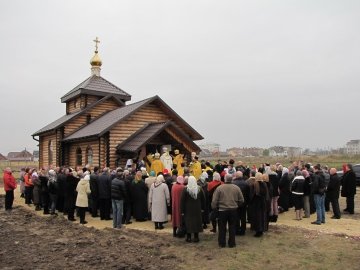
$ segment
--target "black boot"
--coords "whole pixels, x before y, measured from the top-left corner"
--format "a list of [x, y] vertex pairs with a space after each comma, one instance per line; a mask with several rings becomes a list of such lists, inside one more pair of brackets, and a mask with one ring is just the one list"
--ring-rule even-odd
[[191, 235], [192, 234], [188, 233], [186, 235], [186, 242], [191, 242]]
[[209, 231], [212, 232], [216, 233], [216, 221], [212, 221], [212, 226], [213, 228]]
[[274, 215], [273, 218], [273, 222], [275, 222], [276, 224], [278, 217], [278, 215]]
[[163, 223], [162, 222], [158, 222], [158, 229], [162, 230], [163, 229], [164, 229]]
[[198, 233], [194, 233], [194, 238], [193, 242], [195, 243], [199, 242], [199, 234]]
[[176, 234], [177, 228], [178, 227], [173, 227], [173, 237], [177, 237], [177, 232]]
[[155, 228], [156, 230], [160, 228], [159, 227], [158, 222], [155, 222]]

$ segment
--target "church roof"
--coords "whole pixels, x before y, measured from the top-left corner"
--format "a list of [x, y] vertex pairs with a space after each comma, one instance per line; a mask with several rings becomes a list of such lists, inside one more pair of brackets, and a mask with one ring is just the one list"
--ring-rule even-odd
[[[45, 132], [50, 131], [63, 125], [68, 121], [77, 116], [81, 114], [86, 112], [92, 108], [105, 101], [111, 98], [114, 98], [112, 95], [107, 95], [109, 96], [104, 97], [96, 102], [92, 104], [77, 112], [76, 112], [69, 114], [63, 116], [51, 123], [34, 133], [32, 136], [37, 136]], [[119, 102], [123, 105], [124, 103], [115, 98], [116, 99], [115, 100]]]
[[81, 139], [94, 136], [100, 136], [108, 131], [115, 125], [121, 121], [125, 119], [136, 111], [143, 107], [152, 102], [158, 102], [157, 105], [162, 106], [166, 113], [173, 116], [175, 122], [180, 123], [182, 127], [187, 134], [191, 134], [191, 140], [200, 140], [204, 138], [186, 122], [174, 111], [158, 96], [155, 96], [117, 109], [116, 109], [107, 113], [103, 116], [65, 138], [63, 141], [68, 141]]
[[78, 115], [84, 111], [80, 111], [70, 114], [68, 114], [63, 116], [51, 123], [34, 133], [32, 136], [37, 136], [42, 133], [52, 130], [60, 126], [69, 120]]
[[127, 101], [131, 100], [131, 95], [130, 95], [124, 91], [108, 81], [100, 76], [92, 75], [73, 89], [66, 94], [61, 98], [61, 102], [66, 102], [77, 96], [81, 94], [89, 94], [101, 96], [105, 96], [110, 94], [123, 100]]
[[186, 134], [174, 125], [172, 121], [168, 121], [161, 123], [151, 123], [147, 124], [122, 143], [117, 146], [118, 150], [132, 152], [137, 152], [143, 146], [150, 141], [167, 128], [169, 127], [184, 138], [186, 138], [189, 143], [193, 145], [194, 149], [200, 149]]

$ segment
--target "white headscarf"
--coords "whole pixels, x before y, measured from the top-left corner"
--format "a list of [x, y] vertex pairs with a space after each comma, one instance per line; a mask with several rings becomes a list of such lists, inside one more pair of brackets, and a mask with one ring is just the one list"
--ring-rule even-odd
[[289, 173], [289, 169], [285, 167], [284, 167], [282, 171], [282, 175], [283, 177], [285, 173]]
[[192, 198], [197, 199], [197, 195], [199, 191], [199, 187], [200, 188], [197, 184], [196, 178], [193, 176], [189, 176], [188, 181], [187, 187], [187, 191]]

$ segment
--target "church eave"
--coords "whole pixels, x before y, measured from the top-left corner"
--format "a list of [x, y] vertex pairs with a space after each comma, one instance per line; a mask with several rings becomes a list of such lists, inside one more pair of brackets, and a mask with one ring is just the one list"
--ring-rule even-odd
[[120, 94], [112, 93], [107, 93], [99, 91], [88, 89], [83, 89], [81, 88], [74, 92], [62, 97], [61, 100], [62, 103], [65, 103], [70, 100], [82, 94], [85, 94], [98, 96], [102, 97], [106, 96], [111, 95], [122, 101], [122, 102], [129, 101], [131, 100], [131, 96], [124, 95]]

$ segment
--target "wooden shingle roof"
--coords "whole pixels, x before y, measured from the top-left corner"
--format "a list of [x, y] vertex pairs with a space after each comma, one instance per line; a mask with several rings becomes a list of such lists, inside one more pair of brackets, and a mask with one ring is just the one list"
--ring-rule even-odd
[[73, 89], [66, 94], [61, 98], [61, 102], [66, 102], [77, 96], [81, 94], [90, 94], [100, 96], [105, 96], [110, 94], [122, 100], [127, 101], [131, 100], [131, 95], [130, 95], [110, 82], [100, 76], [92, 75]]
[[80, 114], [83, 111], [79, 111], [74, 113], [65, 115], [61, 117], [53, 122], [44, 127], [33, 134], [31, 135], [33, 136], [37, 136], [42, 133], [53, 130], [54, 129], [62, 125], [67, 122], [67, 121]]
[[131, 115], [148, 104], [155, 102], [159, 106], [161, 106], [166, 113], [172, 115], [174, 119], [174, 121], [187, 132], [183, 134], [189, 134], [189, 138], [193, 140], [200, 140], [204, 138], [186, 122], [174, 111], [158, 96], [155, 96], [120, 108], [119, 108], [107, 113], [93, 122], [65, 138], [62, 140], [65, 141], [77, 140], [81, 139], [96, 136], [100, 136], [104, 134], [108, 131], [115, 125], [121, 121], [124, 120]]

